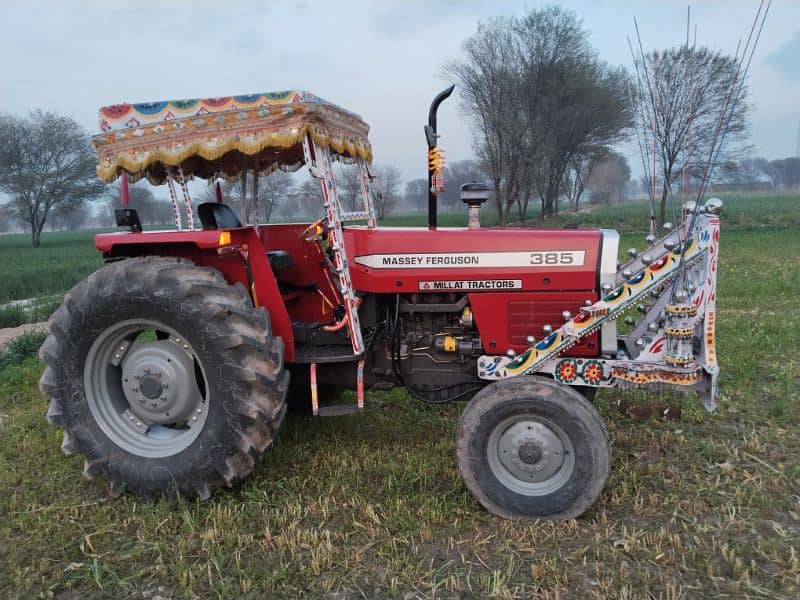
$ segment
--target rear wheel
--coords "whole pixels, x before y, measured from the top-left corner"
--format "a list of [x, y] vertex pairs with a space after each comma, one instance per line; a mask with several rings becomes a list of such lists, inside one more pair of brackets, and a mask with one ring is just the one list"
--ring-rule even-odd
[[457, 456], [459, 468], [467, 486], [479, 502], [495, 514], [507, 518], [558, 520], [577, 517], [592, 505], [604, 487], [610, 471], [611, 452], [605, 425], [596, 410], [582, 395], [571, 388], [548, 379], [535, 377], [521, 377], [496, 382], [481, 390], [468, 405], [460, 419], [457, 437]]
[[271, 336], [269, 318], [264, 308], [254, 308], [243, 285], [229, 285], [218, 271], [178, 259], [146, 257], [122, 261], [103, 268], [73, 288], [51, 320], [51, 332], [40, 353], [47, 365], [39, 387], [52, 398], [47, 419], [64, 430], [62, 449], [67, 454], [82, 454], [85, 459], [84, 474], [90, 478], [101, 474], [109, 480], [114, 494], [128, 489], [145, 496], [160, 493], [208, 498], [212, 489], [241, 481], [252, 469], [256, 460], [269, 448], [284, 414], [288, 375], [284, 370], [282, 340]]

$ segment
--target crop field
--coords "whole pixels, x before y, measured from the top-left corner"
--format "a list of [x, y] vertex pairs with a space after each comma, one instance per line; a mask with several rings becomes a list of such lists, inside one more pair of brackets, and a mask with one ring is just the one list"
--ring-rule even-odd
[[[325, 419], [288, 416], [274, 446], [241, 489], [216, 493], [209, 501], [142, 501], [128, 494], [112, 501], [103, 482], [82, 479], [82, 459], [61, 455], [61, 432], [45, 422], [47, 402], [36, 386], [43, 366], [35, 356], [36, 336], [20, 337], [0, 359], [0, 597], [111, 598], [360, 598], [364, 597], [463, 598], [797, 598], [800, 593], [800, 348], [800, 197], [726, 198], [721, 244], [718, 333], [721, 368], [719, 410], [708, 415], [691, 396], [667, 398], [681, 407], [678, 420], [641, 416], [653, 398], [637, 392], [603, 392], [596, 401], [608, 425], [614, 456], [611, 479], [596, 505], [578, 519], [560, 523], [509, 522], [489, 515], [466, 491], [455, 464], [455, 427], [463, 405], [425, 406], [401, 391], [368, 392], [365, 415]], [[87, 233], [45, 235], [40, 251], [26, 248], [27, 238], [0, 237], [1, 302], [60, 293], [100, 264]], [[622, 248], [644, 245], [645, 208], [639, 204], [563, 218], [623, 230]]]

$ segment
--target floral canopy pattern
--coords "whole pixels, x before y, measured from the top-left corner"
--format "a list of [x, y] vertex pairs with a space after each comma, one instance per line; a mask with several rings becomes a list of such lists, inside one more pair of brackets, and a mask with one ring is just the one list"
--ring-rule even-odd
[[368, 125], [358, 116], [305, 91], [278, 92], [205, 99], [178, 100], [107, 106], [99, 110], [100, 133], [92, 138], [98, 157], [97, 174], [106, 182], [114, 181], [124, 169], [133, 181], [145, 176], [153, 184], [164, 183], [168, 167], [181, 167], [185, 175], [206, 178], [217, 176], [236, 177], [242, 170], [271, 171], [277, 168], [293, 171], [303, 163], [302, 140], [309, 133], [316, 143], [329, 147], [335, 158], [349, 162], [358, 158], [371, 162], [372, 153], [368, 137]]

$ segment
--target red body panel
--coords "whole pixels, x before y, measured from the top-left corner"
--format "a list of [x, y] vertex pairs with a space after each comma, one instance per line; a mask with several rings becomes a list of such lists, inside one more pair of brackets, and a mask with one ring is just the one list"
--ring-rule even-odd
[[[287, 283], [298, 288], [297, 292], [284, 296], [288, 312], [294, 321], [329, 323], [334, 319], [330, 305], [323, 299], [323, 295], [335, 305], [339, 303], [339, 295], [328, 270], [319, 244], [308, 242], [302, 239], [301, 235], [308, 224], [276, 224], [259, 226], [257, 232], [266, 251], [285, 250], [293, 257], [293, 267], [281, 270], [276, 274], [282, 283]], [[314, 285], [320, 287], [318, 292], [300, 290]]]
[[[353, 284], [357, 291], [376, 294], [423, 293], [460, 290], [424, 289], [426, 282], [499, 280], [515, 282], [513, 290], [467, 292], [486, 353], [505, 353], [509, 348], [519, 352], [527, 347], [526, 336], [543, 337], [542, 325], [559, 326], [563, 321], [561, 314], [564, 309], [576, 313], [586, 300], [596, 301], [601, 233], [597, 230], [466, 229], [374, 228], [356, 226], [343, 229]], [[219, 230], [104, 234], [96, 236], [96, 248], [112, 255], [133, 256], [150, 254], [182, 256], [199, 264], [217, 267], [230, 282], [241, 282], [250, 287], [247, 267], [249, 263], [257, 303], [269, 310], [274, 332], [285, 341], [287, 363], [293, 361], [295, 352], [291, 321], [331, 323], [334, 316], [330, 306], [339, 304], [339, 295], [318, 244], [300, 239], [307, 224], [276, 224], [230, 230], [232, 252], [219, 255]], [[287, 250], [293, 259], [293, 266], [273, 273], [266, 258], [266, 251]], [[598, 354], [597, 334], [586, 337], [570, 354], [586, 356]], [[562, 252], [581, 259], [568, 264], [545, 264], [541, 255]], [[446, 260], [464, 256], [480, 256], [472, 266], [441, 264]], [[418, 257], [419, 263], [409, 264], [408, 257]], [[277, 281], [281, 281], [285, 293], [281, 296]]]
[[[98, 234], [95, 239], [96, 248], [112, 256], [132, 256], [155, 255], [184, 257], [197, 264], [216, 268], [222, 272], [229, 283], [239, 282], [254, 292], [254, 300], [257, 306], [264, 306], [269, 313], [273, 334], [282, 338], [285, 345], [285, 360], [290, 363], [295, 357], [294, 338], [290, 318], [257, 233], [253, 227], [225, 230], [231, 233], [231, 244], [223, 248], [225, 254], [218, 254], [220, 230], [171, 231], [139, 233]], [[252, 276], [252, 288], [248, 272], [248, 265]]]
[[[434, 231], [420, 228], [383, 228], [349, 227], [344, 230], [354, 287], [360, 291], [380, 293], [420, 293], [419, 281], [442, 280], [471, 280], [522, 279], [521, 290], [594, 290], [596, 286], [601, 236], [599, 230], [469, 229], [439, 229]], [[581, 251], [585, 253], [583, 264], [579, 266], [554, 265], [537, 267], [531, 264], [524, 265], [463, 268], [459, 267], [371, 268], [358, 263], [360, 257], [391, 254], [400, 255], [419, 253], [523, 253], [548, 251]]]
[[[528, 348], [527, 337], [532, 334], [537, 341], [546, 336], [542, 329], [545, 324], [549, 324], [555, 329], [563, 324], [562, 312], [567, 309], [575, 315], [587, 299], [593, 302], [599, 299], [594, 291], [588, 292], [531, 292], [473, 293], [469, 294], [469, 300], [484, 349], [488, 354], [504, 354], [509, 348], [519, 353]], [[599, 351], [597, 332], [583, 338], [580, 343], [570, 349], [569, 354], [576, 356], [596, 356]]]

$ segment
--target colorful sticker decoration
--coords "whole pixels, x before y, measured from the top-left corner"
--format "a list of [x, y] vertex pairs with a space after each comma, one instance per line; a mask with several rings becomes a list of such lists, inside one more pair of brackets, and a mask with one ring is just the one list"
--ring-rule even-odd
[[568, 358], [564, 358], [556, 364], [555, 373], [555, 378], [562, 383], [572, 383], [578, 378], [578, 367], [574, 359]]
[[602, 379], [604, 374], [604, 369], [602, 363], [598, 360], [587, 360], [584, 365], [581, 375], [584, 382], [590, 385], [598, 385]]

